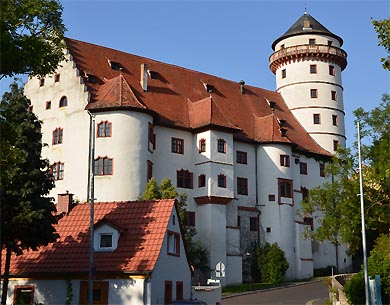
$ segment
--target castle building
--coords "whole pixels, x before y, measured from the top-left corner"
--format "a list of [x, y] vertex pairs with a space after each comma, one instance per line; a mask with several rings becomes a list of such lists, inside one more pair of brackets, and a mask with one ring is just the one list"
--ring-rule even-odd
[[302, 219], [297, 216], [301, 201], [307, 194], [308, 190], [325, 182], [324, 168], [339, 145], [345, 146], [344, 119], [341, 78], [341, 72], [346, 66], [346, 53], [341, 49], [342, 39], [328, 30], [306, 12], [285, 34], [275, 40], [272, 46], [275, 52], [270, 56], [270, 69], [276, 76], [277, 91], [273, 91], [246, 85], [244, 81], [234, 81], [69, 38], [65, 40], [68, 60], [51, 76], [29, 79], [25, 87], [25, 95], [32, 100], [33, 110], [42, 122], [43, 142], [48, 143], [42, 153], [52, 164], [55, 187], [50, 194], [54, 199], [69, 192], [81, 203], [88, 201], [90, 144], [94, 142], [94, 196], [99, 202], [135, 200], [141, 195], [148, 180], [154, 176], [159, 183], [164, 178], [170, 178], [179, 191], [188, 194], [186, 224], [195, 227], [198, 233], [196, 237], [209, 251], [211, 270], [224, 265], [222, 285], [241, 283], [243, 279], [242, 266], [251, 243], [277, 243], [284, 251], [290, 265], [286, 275], [288, 279], [300, 279], [313, 276], [313, 269], [336, 265], [336, 260], [347, 269], [351, 265], [350, 258], [339, 248], [337, 259], [335, 247], [327, 243], [320, 243], [303, 238], [305, 229], [315, 229], [317, 221], [310, 216]]

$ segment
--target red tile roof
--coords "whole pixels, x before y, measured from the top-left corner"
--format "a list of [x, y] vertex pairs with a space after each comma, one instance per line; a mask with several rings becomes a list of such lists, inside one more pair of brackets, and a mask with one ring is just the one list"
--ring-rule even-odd
[[[331, 156], [331, 154], [316, 143], [295, 118], [279, 93], [251, 86], [246, 85], [244, 95], [241, 91], [239, 83], [214, 76], [112, 49], [67, 38], [66, 43], [72, 57], [81, 75], [94, 75], [100, 81], [92, 82], [85, 82], [91, 95], [91, 99], [86, 108], [92, 111], [97, 111], [103, 108], [129, 107], [136, 110], [149, 111], [154, 115], [156, 124], [192, 130], [204, 127], [219, 128], [224, 128], [229, 132], [233, 132], [236, 139], [244, 141], [255, 141], [260, 143], [275, 142], [290, 143], [297, 150], [309, 153]], [[149, 71], [153, 71], [154, 78], [148, 77], [148, 87], [145, 93], [140, 84], [141, 64], [147, 64]], [[282, 138], [280, 130], [268, 122], [270, 114], [276, 118], [286, 120], [286, 136]], [[110, 60], [121, 65], [121, 71], [111, 69]], [[276, 102], [275, 110], [271, 110], [268, 101]], [[117, 85], [117, 89], [113, 89], [113, 83]], [[119, 89], [122, 88], [122, 96]]]
[[[160, 252], [166, 231], [170, 217], [175, 205], [174, 199], [164, 200], [133, 202], [115, 202], [95, 203], [94, 207], [95, 223], [97, 227], [101, 224], [110, 224], [120, 232], [117, 250], [111, 252], [95, 252], [94, 259], [97, 273], [125, 273], [142, 274], [153, 270]], [[90, 204], [78, 204], [63, 218], [59, 222], [56, 229], [61, 237], [57, 242], [42, 248], [37, 251], [29, 251], [20, 256], [12, 256], [10, 274], [19, 276], [33, 274], [74, 273], [88, 273], [89, 259], [89, 240]]]

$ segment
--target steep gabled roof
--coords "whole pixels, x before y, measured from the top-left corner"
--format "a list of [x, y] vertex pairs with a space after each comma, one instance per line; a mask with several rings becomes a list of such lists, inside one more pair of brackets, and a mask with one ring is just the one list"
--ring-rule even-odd
[[[194, 132], [201, 128], [223, 128], [228, 132], [232, 132], [237, 140], [261, 143], [263, 138], [262, 134], [270, 131], [271, 126], [265, 123], [261, 126], [255, 126], [254, 116], [258, 118], [266, 117], [273, 113], [278, 118], [282, 118], [288, 122], [286, 136], [279, 141], [289, 143], [304, 152], [329, 156], [332, 155], [317, 144], [294, 117], [279, 93], [251, 86], [245, 85], [244, 91], [240, 90], [240, 83], [146, 58], [101, 46], [66, 38], [66, 43], [73, 60], [80, 71], [80, 75], [91, 75], [95, 78], [95, 82], [85, 82], [92, 98], [87, 108], [96, 111], [100, 109], [123, 107], [130, 107], [136, 111], [150, 111], [153, 115], [155, 124], [177, 128], [183, 128]], [[146, 92], [141, 86], [141, 65], [146, 65], [149, 73]], [[273, 101], [277, 104], [273, 111], [270, 107], [268, 101]], [[117, 69], [113, 69], [111, 63], [115, 63]], [[123, 97], [123, 92], [127, 92], [126, 98]], [[120, 96], [120, 87], [123, 91]]]
[[[104, 273], [117, 274], [121, 273], [144, 274], [153, 270], [159, 256], [171, 214], [175, 207], [174, 199], [164, 200], [133, 202], [113, 202], [95, 203], [94, 219], [97, 226], [104, 223], [119, 229], [120, 233], [117, 249], [112, 252], [95, 252], [94, 259], [97, 273]], [[12, 256], [10, 274], [19, 276], [27, 275], [74, 274], [88, 273], [89, 259], [89, 204], [78, 204], [64, 217], [60, 220], [56, 228], [60, 238], [57, 242], [42, 248], [37, 251], [29, 251], [20, 256]]]
[[337, 35], [331, 32], [324, 26], [313, 17], [309, 14], [306, 11], [284, 34], [274, 41], [272, 45], [272, 49], [275, 50], [275, 47], [278, 42], [286, 38], [299, 35], [316, 34], [321, 34], [329, 36], [334, 38], [338, 40], [341, 47], [343, 43], [343, 39]]

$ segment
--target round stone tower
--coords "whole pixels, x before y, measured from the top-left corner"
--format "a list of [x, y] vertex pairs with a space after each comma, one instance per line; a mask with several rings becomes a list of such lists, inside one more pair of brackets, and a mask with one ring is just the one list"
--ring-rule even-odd
[[341, 49], [343, 42], [342, 38], [332, 33], [306, 12], [298, 19], [287, 32], [273, 42], [272, 47], [274, 52], [270, 57], [270, 69], [276, 76], [276, 91], [280, 93], [294, 115], [317, 143], [330, 152], [334, 153], [339, 146], [344, 147], [346, 142], [344, 121], [343, 92], [341, 73], [347, 65], [347, 53]]

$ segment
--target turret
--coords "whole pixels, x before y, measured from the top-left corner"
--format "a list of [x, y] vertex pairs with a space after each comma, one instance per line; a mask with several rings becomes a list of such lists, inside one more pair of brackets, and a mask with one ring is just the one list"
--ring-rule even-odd
[[294, 115], [311, 136], [325, 149], [334, 153], [339, 146], [345, 147], [345, 136], [343, 96], [341, 73], [347, 66], [347, 53], [341, 49], [343, 42], [342, 38], [332, 33], [306, 12], [293, 25], [287, 32], [273, 42], [272, 46], [274, 53], [269, 57], [270, 69], [276, 76], [276, 91], [281, 94]]

